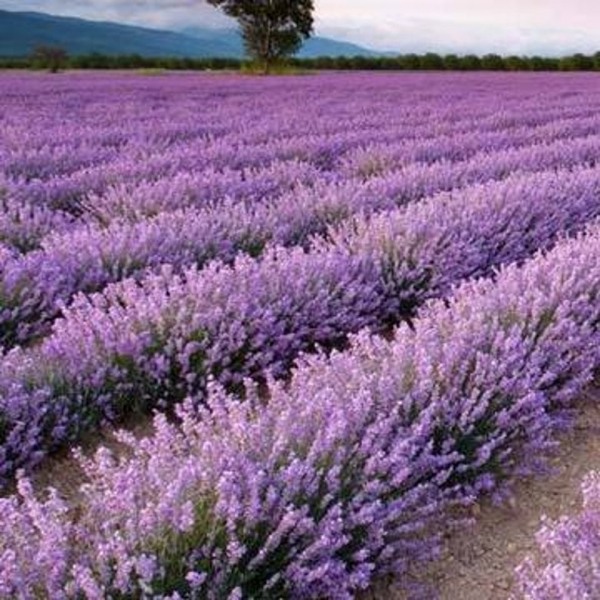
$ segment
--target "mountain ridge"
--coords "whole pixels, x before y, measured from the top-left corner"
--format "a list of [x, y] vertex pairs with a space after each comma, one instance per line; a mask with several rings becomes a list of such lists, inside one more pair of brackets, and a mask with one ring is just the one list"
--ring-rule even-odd
[[[96, 52], [109, 55], [136, 54], [149, 57], [208, 58], [212, 57], [239, 58], [243, 57], [243, 45], [239, 33], [234, 29], [215, 29], [208, 27], [189, 27], [179, 31], [156, 29], [107, 21], [96, 21], [75, 17], [66, 17], [31, 11], [9, 11], [0, 9], [0, 57], [28, 56], [37, 45], [54, 45], [62, 47], [73, 55], [89, 54]], [[381, 53], [353, 44], [315, 35], [304, 44], [298, 56], [307, 58], [319, 56], [377, 56]]]

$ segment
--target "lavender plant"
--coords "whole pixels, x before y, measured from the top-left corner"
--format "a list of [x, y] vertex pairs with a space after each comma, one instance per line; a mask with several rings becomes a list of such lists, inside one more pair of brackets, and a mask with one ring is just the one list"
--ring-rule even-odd
[[[331, 348], [367, 325], [378, 330], [409, 316], [427, 298], [444, 294], [461, 278], [484, 275], [497, 265], [525, 258], [538, 248], [549, 244], [563, 231], [576, 231], [599, 211], [593, 173], [584, 170], [568, 176], [541, 175], [522, 186], [513, 180], [488, 196], [490, 186], [472, 190], [471, 194], [444, 197], [343, 229], [329, 245], [307, 254], [301, 250], [274, 249], [260, 261], [239, 257], [229, 269], [217, 263], [204, 270], [189, 269], [177, 276], [170, 267], [138, 284], [131, 280], [108, 288], [103, 295], [78, 298], [62, 320], [55, 323], [54, 333], [33, 349], [10, 352], [0, 364], [1, 410], [5, 420], [3, 474], [36, 462], [44, 453], [101, 421], [201, 392], [210, 374], [234, 390], [244, 377], [262, 377], [268, 372], [283, 376], [299, 353], [320, 346]], [[524, 190], [530, 190], [539, 200], [529, 201]], [[135, 393], [137, 404], [128, 400]]]
[[[20, 257], [6, 266], [0, 278], [0, 322], [4, 328], [0, 341], [6, 346], [22, 343], [48, 332], [48, 326], [77, 292], [98, 292], [107, 284], [131, 276], [140, 277], [169, 263], [178, 273], [189, 265], [202, 266], [215, 257], [230, 264], [240, 251], [254, 256], [260, 255], [268, 244], [309, 246], [310, 238], [356, 214], [364, 218], [408, 201], [406, 190], [412, 185], [411, 179], [386, 177], [372, 180], [358, 188], [348, 185], [302, 187], [272, 202], [249, 205], [226, 201], [201, 211], [189, 210], [161, 213], [156, 217], [132, 223], [115, 222], [107, 227], [81, 227], [69, 233], [48, 238], [42, 250]], [[580, 223], [595, 214], [594, 180], [596, 169], [584, 170], [576, 169], [574, 175], [564, 170], [554, 174], [525, 175], [487, 186], [486, 191], [491, 197], [504, 198], [505, 194], [519, 195], [528, 202], [538, 202], [537, 195], [553, 196], [553, 202], [565, 203], [568, 197], [574, 197], [573, 206], [566, 210], [579, 211], [582, 205], [588, 206], [578, 216]], [[400, 212], [402, 222], [421, 222], [425, 211], [430, 219], [431, 208], [419, 208], [407, 214]], [[481, 193], [476, 187], [457, 194], [459, 207]], [[429, 202], [440, 206], [443, 200], [434, 198]], [[568, 229], [570, 224], [561, 222]]]
[[[59, 80], [16, 73], [0, 75], [0, 344], [24, 346], [0, 351], [0, 476], [5, 484], [23, 467], [30, 469], [56, 448], [69, 446], [102, 423], [139, 412], [166, 408], [168, 416], [156, 416], [154, 434], [142, 442], [123, 433], [127, 453], [117, 459], [102, 449], [94, 459], [78, 458], [88, 479], [72, 504], [55, 492], [39, 497], [20, 473], [15, 494], [0, 501], [0, 598], [350, 598], [386, 572], [403, 577], [415, 562], [434, 557], [453, 506], [468, 504], [485, 493], [501, 499], [513, 478], [540, 470], [556, 431], [570, 425], [570, 408], [599, 365], [598, 226], [576, 237], [599, 214], [600, 92], [593, 74], [557, 75], [464, 74], [448, 78], [428, 74], [320, 75], [280, 81], [213, 75], [173, 75], [167, 79], [117, 74], [73, 74]], [[537, 566], [524, 566], [530, 594], [595, 594], [595, 554], [564, 549], [594, 547], [574, 519], [547, 532], [549, 555]]]
[[[156, 417], [154, 435], [141, 441], [126, 433], [120, 437], [131, 448], [131, 456], [116, 459], [103, 449], [92, 459], [80, 458], [89, 481], [81, 490], [84, 497], [75, 522], [54, 494], [44, 503], [32, 498], [26, 481], [20, 481], [20, 495], [0, 501], [0, 508], [13, 525], [0, 539], [6, 560], [0, 565], [0, 581], [7, 592], [21, 598], [50, 597], [52, 586], [61, 581], [66, 597], [100, 598], [110, 596], [174, 598], [271, 597], [348, 599], [386, 572], [405, 577], [410, 564], [437, 556], [442, 521], [447, 521], [449, 505], [467, 504], [484, 494], [502, 494], [513, 478], [539, 470], [556, 431], [570, 423], [568, 410], [598, 368], [600, 235], [597, 228], [523, 265], [503, 268], [496, 279], [465, 283], [448, 302], [430, 303], [411, 328], [401, 325], [390, 342], [363, 332], [346, 352], [304, 359], [287, 386], [272, 381], [267, 405], [252, 386], [245, 404], [213, 385], [206, 408], [188, 402], [180, 412], [181, 425], [170, 424], [164, 416]], [[57, 557], [53, 574], [43, 567], [51, 549]], [[50, 541], [64, 535], [72, 555]], [[30, 525], [39, 510], [39, 528]]]

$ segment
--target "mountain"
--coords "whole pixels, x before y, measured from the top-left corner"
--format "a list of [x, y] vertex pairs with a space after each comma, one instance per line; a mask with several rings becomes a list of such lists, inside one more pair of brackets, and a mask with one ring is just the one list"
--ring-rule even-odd
[[[128, 54], [157, 57], [243, 57], [243, 46], [238, 32], [234, 29], [189, 28], [182, 31], [166, 31], [109, 22], [92, 21], [79, 18], [56, 16], [35, 12], [16, 12], [0, 10], [0, 57], [28, 56], [37, 45], [56, 45], [64, 48], [72, 55], [88, 54], [94, 52], [111, 55]], [[377, 53], [353, 44], [315, 36], [306, 42], [298, 55], [304, 57], [328, 55], [335, 56], [341, 55], [350, 56], [358, 55], [371, 56]]]
[[[377, 56], [379, 53], [365, 48], [352, 43], [316, 36], [314, 36], [306, 41], [297, 55], [302, 58], [312, 58], [320, 56]], [[198, 27], [188, 27], [181, 30], [184, 35], [197, 38], [209, 44], [214, 40], [218, 40], [226, 44], [234, 50], [236, 56], [243, 56], [244, 53], [242, 39], [239, 33], [236, 29], [213, 29]]]
[[321, 56], [379, 56], [384, 54], [349, 42], [336, 40], [323, 37], [315, 36], [307, 40], [298, 54], [300, 58], [313, 58]]
[[12, 12], [0, 10], [0, 56], [24, 56], [29, 54], [36, 45], [55, 45], [63, 47], [71, 54], [75, 55], [96, 52], [104, 54], [139, 54], [145, 56], [200, 57], [217, 56], [232, 56], [235, 51], [227, 42], [222, 42], [217, 38], [208, 43], [198, 43], [198, 39], [178, 32], [156, 30], [107, 22], [90, 21], [78, 18], [54, 16], [42, 13], [26, 12]]

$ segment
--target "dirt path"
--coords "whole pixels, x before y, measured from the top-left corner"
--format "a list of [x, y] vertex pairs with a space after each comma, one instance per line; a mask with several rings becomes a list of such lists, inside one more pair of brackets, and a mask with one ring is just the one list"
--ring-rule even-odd
[[[589, 392], [580, 409], [579, 419], [574, 430], [563, 438], [560, 446], [551, 462], [556, 471], [551, 475], [521, 483], [516, 487], [514, 503], [510, 506], [496, 507], [486, 503], [475, 508], [476, 524], [467, 531], [452, 535], [449, 539], [442, 559], [425, 570], [420, 579], [438, 590], [440, 600], [508, 600], [514, 585], [514, 569], [527, 554], [536, 554], [535, 536], [543, 515], [553, 518], [577, 512], [581, 505], [581, 484], [584, 477], [591, 469], [600, 468], [600, 388]], [[405, 597], [388, 584], [382, 584], [360, 600], [399, 600]], [[427, 597], [434, 597], [432, 592]]]

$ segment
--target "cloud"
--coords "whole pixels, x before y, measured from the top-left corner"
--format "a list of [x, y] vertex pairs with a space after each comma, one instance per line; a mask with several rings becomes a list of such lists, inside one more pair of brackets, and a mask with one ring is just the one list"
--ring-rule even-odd
[[464, 52], [531, 53], [558, 55], [577, 51], [594, 52], [600, 49], [600, 40], [597, 33], [600, 28], [600, 2], [596, 0], [528, 0], [405, 0], [370, 0], [366, 2], [348, 2], [344, 0], [316, 0], [320, 31], [329, 35], [369, 44], [375, 48], [407, 52], [412, 51]]
[[597, 30], [600, 25], [600, 3], [596, 0], [531, 0], [441, 0], [374, 0], [351, 2], [344, 0], [315, 0], [317, 12], [325, 22], [339, 22], [350, 19], [357, 20], [364, 25], [385, 22], [394, 22], [417, 18], [430, 20], [478, 24], [486, 23], [493, 26], [526, 27], [537, 29], [545, 29], [559, 26], [573, 30], [580, 29]]
[[540, 54], [550, 56], [558, 56], [578, 52], [593, 53], [600, 50], [597, 34], [588, 31], [553, 28], [518, 27], [452, 22], [430, 19], [407, 19], [398, 22], [368, 26], [352, 27], [331, 26], [325, 23], [320, 24], [322, 33], [328, 36], [369, 45], [376, 49], [409, 53], [407, 52], [470, 53], [496, 53], [506, 55]]
[[75, 16], [97, 20], [114, 21], [157, 28], [178, 28], [184, 26], [194, 25], [212, 27], [226, 27], [231, 26], [231, 21], [218, 10], [199, 0], [0, 0], [0, 8], [18, 11], [36, 11], [65, 16]]

